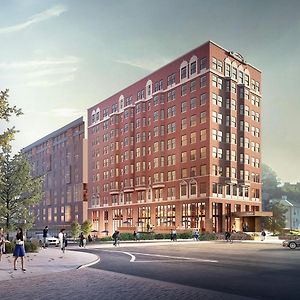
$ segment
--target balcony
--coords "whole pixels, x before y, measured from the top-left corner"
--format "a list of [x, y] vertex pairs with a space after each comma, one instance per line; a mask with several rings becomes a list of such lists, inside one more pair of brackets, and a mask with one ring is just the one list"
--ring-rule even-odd
[[138, 191], [143, 191], [147, 189], [146, 186], [146, 184], [138, 184], [140, 185], [136, 185], [135, 190]]
[[164, 188], [165, 187], [165, 183], [163, 182], [156, 182], [154, 183], [153, 183], [152, 187], [153, 189], [158, 188]]
[[123, 192], [126, 193], [130, 192], [134, 192], [134, 187], [132, 186], [127, 186], [126, 188], [125, 186]]

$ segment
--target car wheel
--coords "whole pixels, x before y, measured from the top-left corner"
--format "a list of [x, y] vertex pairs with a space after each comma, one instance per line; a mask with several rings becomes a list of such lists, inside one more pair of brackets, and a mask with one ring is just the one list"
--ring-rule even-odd
[[290, 242], [289, 245], [290, 250], [291, 249], [295, 249], [297, 246], [295, 242]]

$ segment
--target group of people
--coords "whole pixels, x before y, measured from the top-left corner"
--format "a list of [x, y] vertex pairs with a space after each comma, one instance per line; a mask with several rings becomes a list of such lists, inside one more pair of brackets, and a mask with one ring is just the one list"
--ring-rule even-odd
[[86, 237], [85, 237], [83, 232], [81, 232], [79, 236], [79, 247], [81, 247], [85, 248], [87, 243], [87, 241], [88, 239], [88, 242], [92, 242], [93, 240], [90, 234], [88, 236], [86, 240]]

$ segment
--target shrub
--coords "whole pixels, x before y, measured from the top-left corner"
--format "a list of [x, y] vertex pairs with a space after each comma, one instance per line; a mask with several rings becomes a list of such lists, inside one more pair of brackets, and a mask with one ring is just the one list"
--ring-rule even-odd
[[193, 237], [193, 236], [191, 232], [183, 232], [185, 233], [181, 233], [177, 234], [177, 238], [182, 239], [189, 239]]
[[218, 239], [215, 233], [201, 233], [199, 236], [199, 240], [202, 241], [214, 240]]
[[[25, 252], [29, 252], [27, 253], [34, 252], [38, 252], [38, 250], [40, 246], [38, 241], [26, 241], [24, 242], [25, 248]], [[6, 243], [5, 248], [6, 249], [6, 253], [13, 253], [14, 250], [16, 245], [15, 242], [9, 242], [11, 243]]]

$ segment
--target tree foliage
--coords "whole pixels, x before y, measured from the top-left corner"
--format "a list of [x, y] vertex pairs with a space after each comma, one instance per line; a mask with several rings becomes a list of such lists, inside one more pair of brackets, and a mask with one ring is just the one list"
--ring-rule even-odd
[[[8, 95], [9, 90], [4, 90], [6, 91], [0, 91], [0, 122], [8, 122], [11, 116], [15, 115], [18, 116], [22, 114], [22, 111], [15, 106], [10, 106], [8, 101], [9, 93]], [[9, 146], [9, 142], [13, 139], [15, 132], [16, 134], [16, 128], [12, 127], [0, 132], [0, 151], [1, 153], [3, 147], [7, 147]], [[1, 125], [1, 129], [5, 127]]]
[[72, 222], [71, 225], [70, 229], [70, 233], [72, 237], [72, 238], [77, 239], [80, 233], [81, 229], [81, 227], [77, 220], [76, 220]]
[[92, 229], [92, 225], [93, 226], [90, 220], [86, 220], [86, 222], [85, 220], [81, 226], [81, 229], [84, 235], [87, 236], [91, 233]]
[[278, 201], [274, 201], [269, 204], [268, 209], [268, 210], [273, 212], [273, 217], [266, 217], [264, 220], [264, 224], [266, 229], [269, 230], [275, 234], [276, 233], [280, 233], [283, 229], [285, 226], [285, 213], [287, 212], [287, 208]]
[[25, 156], [20, 153], [12, 155], [10, 148], [4, 147], [2, 158], [0, 161], [0, 224], [5, 227], [8, 232], [18, 226], [22, 226], [25, 230], [31, 227], [35, 217], [30, 213], [30, 207], [40, 202], [42, 195], [42, 184], [43, 178], [39, 177], [34, 179], [31, 175], [31, 167]]

